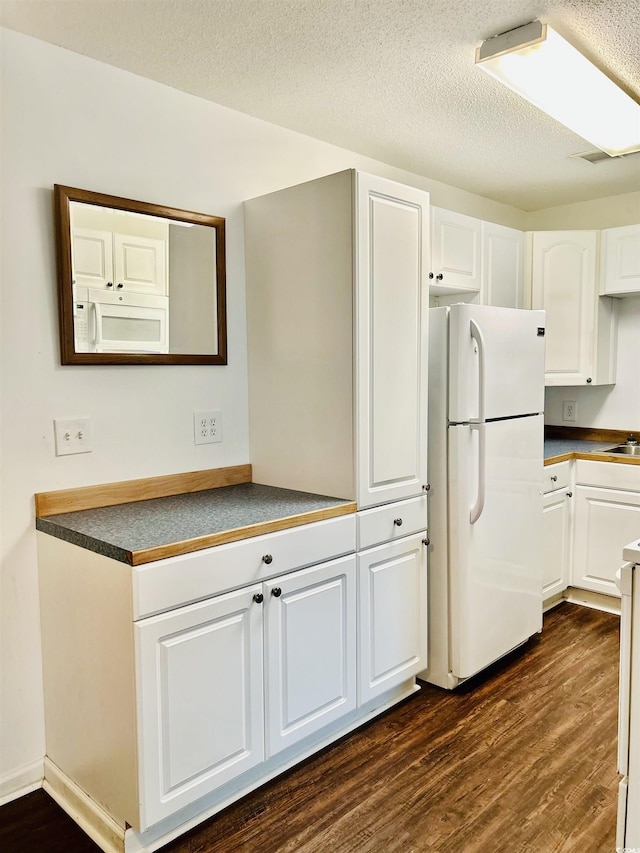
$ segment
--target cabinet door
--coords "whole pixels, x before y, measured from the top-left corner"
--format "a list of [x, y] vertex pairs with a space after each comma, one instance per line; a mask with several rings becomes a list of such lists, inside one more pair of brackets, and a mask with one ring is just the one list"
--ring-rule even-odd
[[267, 757], [271, 756], [338, 719], [356, 707], [356, 577], [355, 560], [352, 556], [284, 576], [264, 584], [267, 653], [265, 661], [267, 706], [266, 715]]
[[523, 308], [524, 304], [523, 286], [524, 252], [524, 232], [487, 222], [482, 222], [482, 247], [483, 279], [482, 285], [483, 293], [483, 304], [501, 307]]
[[470, 292], [480, 291], [481, 283], [481, 263], [482, 221], [472, 217], [433, 207], [432, 212], [432, 259], [431, 270], [433, 277], [430, 281], [430, 288], [433, 293], [449, 293], [457, 291]]
[[543, 601], [563, 592], [569, 586], [570, 526], [570, 493], [564, 488], [546, 494], [543, 499], [543, 527], [544, 547], [543, 570]]
[[575, 510], [572, 571], [572, 585], [581, 588], [619, 597], [620, 593], [615, 582], [615, 574], [622, 561], [622, 550], [627, 543], [637, 537], [640, 529], [640, 494], [636, 492], [577, 485], [575, 491]]
[[428, 290], [427, 285], [429, 196], [424, 192], [371, 176], [357, 173], [356, 229], [357, 251], [356, 287], [356, 331], [357, 501], [361, 508], [419, 495], [427, 481], [427, 364]]
[[578, 385], [595, 383], [596, 364], [594, 363], [596, 330], [596, 262], [597, 234], [593, 231], [559, 231], [555, 232], [534, 232], [532, 247], [532, 308], [546, 309], [546, 352], [545, 363], [547, 384]]
[[72, 243], [72, 270], [74, 285], [89, 287], [96, 289], [104, 289], [113, 285], [113, 265], [112, 232], [97, 229], [74, 228]]
[[264, 758], [262, 652], [263, 605], [255, 602], [252, 597], [262, 589], [257, 585], [141, 621], [135, 625], [138, 708], [139, 771], [142, 829], [157, 822], [261, 762]]
[[412, 677], [427, 666], [427, 613], [428, 599], [427, 576], [427, 548], [423, 542], [425, 532], [358, 553], [359, 613], [358, 651], [359, 678], [358, 703], [363, 704]]
[[114, 241], [114, 256], [115, 288], [125, 292], [135, 292], [162, 296], [167, 295], [167, 243], [160, 239], [114, 233], [113, 237]]
[[640, 293], [640, 224], [608, 229], [602, 231], [602, 273], [600, 293], [604, 295], [622, 296]]

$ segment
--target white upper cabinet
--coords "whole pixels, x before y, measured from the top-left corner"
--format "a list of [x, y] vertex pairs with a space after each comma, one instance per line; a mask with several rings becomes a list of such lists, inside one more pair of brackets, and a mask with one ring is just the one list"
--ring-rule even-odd
[[424, 191], [350, 170], [245, 202], [245, 212], [250, 438], [254, 481], [355, 500], [361, 508], [420, 495], [426, 482], [427, 350], [429, 246], [429, 196]]
[[628, 296], [640, 293], [640, 224], [602, 230], [602, 253], [600, 291], [601, 295], [618, 296]]
[[482, 222], [482, 304], [501, 307], [518, 308], [524, 307], [523, 279], [524, 265], [524, 232], [489, 222]]
[[599, 231], [548, 231], [533, 233], [531, 251], [532, 308], [546, 310], [546, 372], [545, 381], [547, 385], [569, 386], [588, 384], [612, 384], [615, 380], [616, 312], [612, 300], [607, 297], [599, 297], [597, 280]]
[[432, 263], [429, 275], [430, 295], [435, 298], [434, 305], [446, 305], [461, 301], [502, 307], [525, 308], [523, 283], [525, 235], [522, 231], [432, 206]]
[[86, 228], [73, 228], [73, 249], [72, 264], [74, 285], [113, 292], [142, 293], [157, 296], [167, 296], [167, 268], [168, 244], [166, 240]]
[[447, 294], [459, 292], [479, 292], [481, 287], [481, 277], [482, 273], [481, 260], [482, 221], [459, 213], [432, 207], [432, 260], [429, 275], [431, 292], [435, 294]]

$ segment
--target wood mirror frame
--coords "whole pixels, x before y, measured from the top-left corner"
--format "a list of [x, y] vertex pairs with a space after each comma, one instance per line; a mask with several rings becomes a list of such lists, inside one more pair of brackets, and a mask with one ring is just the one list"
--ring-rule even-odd
[[[55, 184], [54, 198], [57, 257], [58, 292], [61, 361], [62, 365], [135, 364], [208, 364], [227, 365], [226, 286], [225, 239], [225, 218], [73, 188]], [[71, 206], [73, 202], [171, 220], [180, 223], [205, 226], [215, 230], [215, 280], [212, 273], [212, 285], [215, 290], [215, 316], [214, 320], [217, 345], [212, 353], [132, 352], [77, 352], [75, 344]]]

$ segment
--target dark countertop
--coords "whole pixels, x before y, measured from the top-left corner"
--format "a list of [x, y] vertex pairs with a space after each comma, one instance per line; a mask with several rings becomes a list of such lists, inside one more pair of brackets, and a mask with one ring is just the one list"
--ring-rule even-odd
[[558, 456], [562, 456], [573, 453], [589, 453], [599, 451], [605, 451], [622, 442], [607, 442], [587, 440], [581, 439], [545, 438], [544, 443], [544, 456], [545, 460]]
[[[135, 558], [141, 552], [191, 540], [205, 539], [198, 548], [219, 544], [215, 539], [219, 533], [222, 541], [232, 541], [267, 532], [271, 523], [278, 523], [277, 530], [290, 525], [280, 523], [284, 519], [309, 514], [308, 522], [355, 511], [355, 505], [346, 500], [251, 483], [247, 483], [185, 494], [35, 518], [38, 530], [130, 565], [148, 560]], [[223, 538], [230, 531], [239, 531], [239, 535]], [[172, 553], [186, 553], [177, 549]]]

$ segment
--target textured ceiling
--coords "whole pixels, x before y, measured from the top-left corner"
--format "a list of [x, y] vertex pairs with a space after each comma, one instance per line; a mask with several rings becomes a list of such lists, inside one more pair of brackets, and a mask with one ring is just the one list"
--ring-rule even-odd
[[640, 100], [640, 31], [637, 0], [361, 0], [2, 0], [2, 25], [271, 122], [335, 144], [410, 171], [527, 210], [640, 190], [640, 154], [593, 164], [569, 157], [594, 147], [474, 68], [474, 50], [482, 40], [536, 18], [550, 23]]

